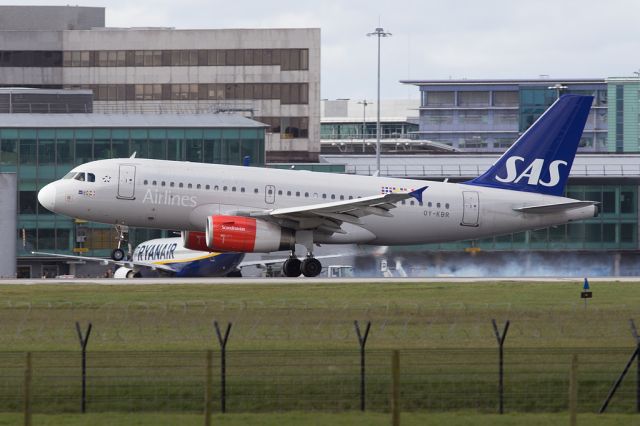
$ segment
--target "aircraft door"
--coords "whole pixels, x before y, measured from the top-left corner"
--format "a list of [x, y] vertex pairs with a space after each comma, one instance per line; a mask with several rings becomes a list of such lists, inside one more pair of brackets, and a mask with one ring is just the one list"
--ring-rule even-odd
[[273, 204], [275, 201], [275, 186], [273, 185], [266, 185], [265, 188], [265, 202], [268, 204]]
[[479, 226], [478, 220], [479, 218], [479, 196], [478, 192], [474, 191], [463, 191], [463, 215], [461, 225], [466, 226], [471, 226], [475, 227]]
[[134, 165], [120, 164], [119, 168], [118, 193], [117, 198], [124, 199], [128, 199], [132, 200], [135, 199], [135, 177], [136, 169]]

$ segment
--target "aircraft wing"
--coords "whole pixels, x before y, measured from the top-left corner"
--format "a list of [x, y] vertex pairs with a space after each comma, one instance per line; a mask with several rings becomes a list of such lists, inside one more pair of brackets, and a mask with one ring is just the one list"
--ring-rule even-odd
[[168, 272], [175, 273], [175, 270], [165, 265], [148, 263], [128, 260], [116, 261], [108, 258], [104, 258], [84, 256], [71, 255], [42, 252], [33, 251], [30, 253], [37, 255], [42, 255], [77, 260], [97, 262], [103, 265], [114, 265], [131, 269], [138, 268], [145, 268], [153, 270], [160, 270]]
[[[288, 257], [287, 258], [271, 259], [263, 259], [261, 260], [241, 262], [237, 267], [240, 268], [252, 266], [261, 266], [265, 267], [269, 265], [275, 264], [282, 263], [289, 259]], [[342, 257], [342, 254], [337, 254], [335, 255], [314, 256], [317, 259], [324, 259], [329, 258]]]
[[422, 202], [422, 194], [429, 186], [425, 186], [410, 192], [395, 192], [341, 201], [275, 209], [266, 212], [252, 213], [251, 216], [269, 220], [286, 222], [290, 227], [293, 221], [295, 229], [312, 229], [324, 227], [333, 232], [340, 232], [340, 224], [345, 222], [357, 225], [361, 223], [360, 218], [365, 216], [372, 215], [387, 217], [393, 216], [389, 211], [396, 207], [396, 203], [406, 199], [415, 198], [418, 202]]

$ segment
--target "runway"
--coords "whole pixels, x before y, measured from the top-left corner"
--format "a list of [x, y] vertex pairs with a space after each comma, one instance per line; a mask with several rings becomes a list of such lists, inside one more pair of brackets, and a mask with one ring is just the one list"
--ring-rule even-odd
[[[0, 279], [0, 285], [123, 285], [188, 285], [192, 284], [219, 285], [254, 285], [258, 284], [271, 285], [300, 285], [353, 284], [387, 284], [392, 283], [409, 284], [432, 283], [462, 283], [503, 282], [521, 282], [525, 283], [538, 282], [574, 282], [582, 284], [585, 277], [444, 277], [422, 278], [310, 278], [301, 277], [293, 278], [275, 277], [273, 278], [150, 278], [128, 279], [83, 278], [69, 279]], [[588, 277], [589, 282], [640, 282], [640, 277], [630, 276], [628, 277]]]

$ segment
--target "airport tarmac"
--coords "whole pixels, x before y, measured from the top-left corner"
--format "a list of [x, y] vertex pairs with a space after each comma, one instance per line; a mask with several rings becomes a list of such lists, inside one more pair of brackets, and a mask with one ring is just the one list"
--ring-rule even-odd
[[[381, 284], [394, 282], [401, 283], [437, 283], [441, 282], [454, 283], [497, 282], [574, 282], [582, 284], [585, 277], [444, 277], [422, 278], [307, 278], [303, 277], [291, 278], [278, 277], [276, 278], [150, 278], [128, 279], [83, 278], [69, 279], [0, 279], [0, 285], [152, 285], [193, 284], [219, 285], [276, 284], [292, 285], [305, 284], [313, 285], [334, 284], [377, 283]], [[589, 282], [640, 282], [640, 277], [630, 276], [628, 277], [588, 277]]]

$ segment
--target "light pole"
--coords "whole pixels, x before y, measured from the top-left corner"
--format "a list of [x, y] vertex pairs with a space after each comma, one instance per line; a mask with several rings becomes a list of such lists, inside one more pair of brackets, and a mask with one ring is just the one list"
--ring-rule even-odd
[[385, 32], [383, 28], [377, 27], [374, 32], [366, 34], [369, 36], [377, 36], [378, 41], [377, 60], [377, 112], [376, 135], [376, 169], [378, 175], [380, 171], [380, 135], [381, 131], [380, 124], [380, 39], [383, 37], [387, 37], [392, 35], [391, 33]]
[[556, 90], [556, 99], [559, 99], [562, 90], [566, 90], [568, 87], [559, 83], [557, 83], [553, 86], [549, 86], [548, 89], [552, 89]]
[[363, 105], [363, 115], [362, 136], [362, 151], [364, 155], [365, 149], [366, 129], [366, 107], [371, 104], [372, 104], [372, 102], [368, 102], [365, 98], [363, 101], [360, 101], [357, 103]]

